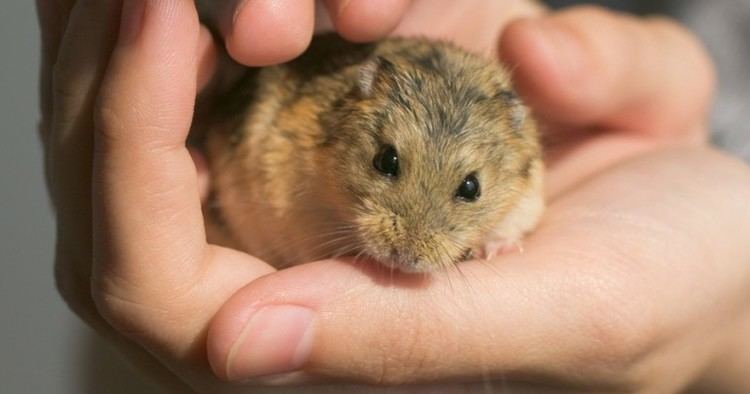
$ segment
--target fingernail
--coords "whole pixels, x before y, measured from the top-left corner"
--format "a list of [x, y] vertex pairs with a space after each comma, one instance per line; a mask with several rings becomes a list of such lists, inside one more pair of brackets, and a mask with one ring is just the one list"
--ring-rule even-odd
[[145, 0], [123, 0], [121, 14], [119, 37], [119, 41], [120, 45], [131, 43], [136, 39], [140, 32], [145, 8]]
[[301, 368], [310, 355], [312, 342], [312, 325], [314, 317], [313, 311], [307, 308], [293, 305], [274, 305], [264, 307], [252, 314], [239, 335], [231, 347], [227, 358], [226, 371], [227, 378], [234, 381], [292, 372]]

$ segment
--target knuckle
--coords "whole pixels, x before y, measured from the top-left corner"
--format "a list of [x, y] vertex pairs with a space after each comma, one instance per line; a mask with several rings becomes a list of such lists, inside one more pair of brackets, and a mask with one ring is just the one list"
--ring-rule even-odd
[[127, 303], [119, 301], [125, 298], [113, 295], [115, 286], [111, 285], [111, 281], [102, 279], [93, 281], [91, 289], [91, 296], [98, 313], [116, 329], [119, 330], [128, 323], [135, 324], [135, 319], [122, 317], [125, 315], [132, 315], [128, 309], [133, 305], [137, 305], [137, 303], [131, 302]]
[[106, 140], [117, 140], [123, 134], [124, 122], [122, 115], [113, 107], [111, 102], [105, 96], [101, 96], [99, 100], [96, 101], [94, 111], [94, 124], [97, 137], [102, 137]]
[[177, 115], [158, 113], [141, 101], [135, 100], [125, 103], [116, 95], [105, 89], [94, 104], [93, 126], [101, 147], [120, 146], [131, 146], [147, 154], [159, 155], [176, 148], [183, 148], [184, 139], [180, 133], [186, 127], [180, 118], [181, 114]]
[[50, 87], [51, 91], [51, 106], [52, 114], [51, 118], [50, 135], [55, 135], [59, 138], [65, 135], [69, 135], [73, 132], [74, 128], [79, 127], [80, 122], [85, 122], [90, 123], [91, 119], [90, 109], [91, 103], [89, 95], [83, 83], [76, 81], [74, 77], [68, 75], [63, 71], [57, 69], [53, 71], [53, 80]]
[[110, 292], [95, 291], [93, 298], [95, 304], [98, 312], [114, 329], [121, 333], [131, 336], [141, 336], [148, 331], [149, 322], [153, 322], [154, 311], [145, 305], [133, 299], [123, 297]]
[[69, 259], [64, 258], [58, 255], [55, 262], [54, 273], [55, 284], [57, 291], [70, 309], [78, 316], [83, 319], [88, 321], [90, 316], [96, 314], [96, 308], [92, 300], [90, 288], [90, 282], [88, 278], [84, 278], [77, 274], [74, 265], [69, 263]]
[[691, 31], [678, 21], [666, 16], [651, 16], [646, 19], [646, 22], [654, 34], [661, 36], [665, 42], [670, 43], [675, 47], [680, 48], [686, 48], [685, 56], [691, 58], [689, 61], [684, 61], [683, 64], [692, 64], [696, 69], [698, 76], [704, 78], [698, 78], [697, 81], [705, 81], [703, 88], [708, 94], [715, 90], [717, 75], [716, 67], [707, 49], [701, 40]]
[[[200, 283], [197, 278], [177, 283], [170, 279], [155, 281], [153, 277], [155, 273], [151, 271], [143, 272], [124, 269], [108, 263], [97, 262], [100, 266], [105, 265], [109, 268], [95, 270], [91, 281], [90, 292], [92, 302], [97, 312], [107, 323], [118, 331], [137, 340], [157, 344], [168, 344], [175, 343], [175, 338], [170, 337], [169, 333], [183, 332], [195, 320], [204, 313], [204, 304], [196, 301], [196, 287]], [[128, 261], [134, 265], [140, 265], [133, 261]]]
[[124, 146], [124, 144], [134, 145], [137, 140], [137, 146], [147, 151], [159, 149], [163, 145], [160, 138], [154, 138], [167, 133], [167, 129], [160, 126], [158, 120], [150, 123], [146, 120], [154, 117], [144, 113], [139, 103], [132, 103], [128, 106], [121, 105], [115, 97], [111, 97], [107, 92], [103, 92], [95, 103], [94, 110], [94, 125], [95, 135], [104, 148], [114, 145]]
[[62, 106], [67, 109], [81, 102], [86, 93], [77, 84], [73, 82], [74, 79], [70, 72], [66, 70], [64, 65], [60, 66], [59, 62], [54, 67], [52, 71], [52, 84], [51, 84], [53, 99], [55, 107]]
[[95, 280], [91, 289], [92, 300], [99, 315], [111, 326], [117, 331], [129, 337], [158, 343], [161, 329], [157, 330], [157, 327], [169, 327], [173, 318], [173, 313], [167, 305], [159, 299], [159, 295], [138, 286], [134, 283], [123, 284], [121, 280], [109, 278], [102, 280]]

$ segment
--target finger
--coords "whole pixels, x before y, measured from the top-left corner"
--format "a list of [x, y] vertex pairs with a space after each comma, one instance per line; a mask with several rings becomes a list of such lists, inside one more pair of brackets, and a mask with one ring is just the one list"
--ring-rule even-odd
[[[735, 211], [750, 194], [748, 186], [739, 191], [721, 185], [749, 185], [750, 173], [743, 164], [714, 153], [682, 149], [632, 160], [599, 177], [552, 205], [544, 223], [525, 244], [525, 253], [506, 256], [492, 263], [468, 262], [455, 271], [427, 277], [392, 275], [365, 262], [355, 265], [332, 261], [299, 266], [261, 278], [236, 293], [218, 313], [209, 332], [208, 355], [216, 373], [225, 379], [238, 380], [267, 375], [301, 372], [380, 384], [451, 379], [538, 379], [555, 384], [578, 384], [608, 392], [638, 385], [643, 372], [666, 368], [693, 372], [712, 356], [723, 321], [710, 301], [686, 308], [685, 302], [696, 292], [728, 301], [727, 308], [744, 305], [750, 281], [744, 235], [731, 235], [720, 244], [696, 241], [703, 234], [720, 234], [727, 225], [750, 231], [750, 215]], [[675, 340], [698, 336], [700, 345], [680, 348], [696, 355], [679, 362], [651, 355], [655, 349], [672, 349]], [[680, 215], [653, 202], [666, 196], [666, 206], [680, 206], [679, 212], [693, 212], [697, 215]], [[705, 216], [697, 207], [714, 206], [716, 201], [729, 201]], [[705, 255], [727, 265], [706, 267]], [[640, 193], [632, 193], [633, 176], [641, 181]], [[714, 322], [705, 327], [684, 322]], [[627, 199], [612, 197], [626, 193]], [[695, 197], [687, 203], [683, 196]]]
[[395, 29], [410, 4], [410, 0], [387, 0], [383, 1], [373, 0], [326, 0], [325, 4], [330, 18], [337, 32], [346, 39], [356, 42], [365, 42], [377, 40], [385, 36]]
[[170, 356], [192, 354], [211, 315], [233, 289], [259, 275], [269, 272], [268, 267], [238, 253], [210, 247], [206, 243], [196, 167], [186, 146], [199, 79], [201, 32], [194, 6], [182, 0], [149, 1], [145, 0], [128, 0], [124, 2], [118, 40], [99, 97], [96, 122], [93, 186], [94, 194], [94, 240], [93, 295], [100, 312], [113, 327], [150, 349]]
[[67, 26], [59, 46], [51, 78], [51, 113], [48, 119], [50, 123], [46, 155], [48, 180], [56, 212], [57, 236], [55, 276], [58, 287], [72, 309], [90, 322], [94, 321], [95, 310], [91, 302], [90, 291], [91, 261], [91, 178], [93, 113], [94, 99], [106, 67], [114, 38], [119, 4], [109, 1], [90, 1], [82, 0], [77, 2], [67, 19]]
[[43, 141], [46, 141], [46, 137], [49, 132], [49, 127], [48, 123], [51, 116], [52, 102], [52, 65], [56, 57], [58, 44], [62, 36], [62, 31], [57, 3], [49, 0], [36, 0], [36, 7], [42, 45], [40, 76], [40, 106], [42, 118], [42, 123], [39, 130]]
[[313, 35], [315, 6], [313, 0], [234, 0], [224, 1], [219, 5], [209, 3], [202, 8], [210, 9], [220, 7], [222, 8], [213, 18], [218, 20], [219, 29], [225, 40], [227, 49], [232, 59], [249, 66], [264, 66], [288, 61], [302, 53], [308, 46]]
[[[82, 0], [78, 2], [69, 17], [69, 25], [59, 46], [59, 53], [56, 57], [52, 80], [53, 96], [53, 110], [52, 117], [55, 143], [56, 147], [64, 148], [68, 147], [75, 148], [79, 145], [86, 145], [83, 140], [90, 139], [90, 135], [84, 135], [93, 121], [89, 116], [93, 107], [95, 94], [104, 73], [115, 36], [116, 24], [112, 23], [115, 19], [120, 6], [115, 2], [99, 2]], [[63, 157], [80, 157], [77, 155], [64, 155], [60, 152]], [[65, 173], [75, 171], [59, 171]]]
[[36, 0], [36, 4], [37, 16], [41, 34], [42, 46], [43, 51], [55, 57], [66, 26], [68, 17], [73, 7], [74, 0]]
[[52, 68], [57, 58], [58, 51], [73, 4], [73, 0], [36, 0], [37, 14], [42, 44], [42, 52], [40, 72], [40, 96], [42, 123], [40, 126], [41, 137], [45, 142], [50, 131], [50, 126], [52, 107]]
[[553, 122], [576, 126], [608, 126], [655, 136], [678, 135], [703, 135], [714, 84], [714, 72], [710, 61], [703, 48], [692, 35], [675, 23], [662, 18], [641, 19], [587, 6], [579, 7], [541, 18], [520, 20], [510, 24], [501, 38], [501, 53], [503, 58], [515, 71], [514, 76], [519, 90], [534, 109], [544, 118]]
[[[206, 90], [214, 79], [218, 66], [219, 56], [213, 36], [206, 27], [201, 26], [197, 55], [198, 61], [197, 84], [197, 91], [202, 92]], [[196, 170], [198, 182], [198, 188], [201, 201], [205, 202], [208, 196], [209, 188], [209, 176], [207, 163], [204, 154], [198, 149], [193, 147], [188, 149]], [[195, 116], [199, 116], [196, 112]]]

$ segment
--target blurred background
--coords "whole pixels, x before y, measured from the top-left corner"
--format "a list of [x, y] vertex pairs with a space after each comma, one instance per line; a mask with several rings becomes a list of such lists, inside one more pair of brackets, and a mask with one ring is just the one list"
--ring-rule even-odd
[[[0, 269], [0, 393], [148, 393], [158, 391], [133, 372], [108, 345], [99, 340], [69, 312], [55, 291], [52, 275], [54, 224], [43, 183], [42, 162], [36, 131], [38, 116], [37, 73], [39, 61], [39, 41], [33, 1], [9, 1], [4, 3], [0, 19], [0, 114], [2, 132], [0, 147], [0, 249], [2, 256]], [[719, 66], [720, 89], [712, 119], [714, 143], [750, 161], [750, 29], [750, 0], [602, 1], [590, 1], [637, 13], [659, 12], [671, 14], [684, 22], [703, 39]], [[555, 8], [581, 2], [568, 0], [547, 1]]]

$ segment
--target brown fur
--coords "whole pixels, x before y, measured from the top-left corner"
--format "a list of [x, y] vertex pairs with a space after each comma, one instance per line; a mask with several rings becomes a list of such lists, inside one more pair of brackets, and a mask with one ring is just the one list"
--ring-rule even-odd
[[[470, 250], [478, 251], [490, 240], [515, 241], [534, 226], [542, 209], [541, 194], [542, 163], [535, 125], [512, 90], [508, 73], [498, 64], [448, 44], [416, 39], [390, 39], [374, 44], [350, 44], [331, 34], [315, 38], [310, 49], [300, 58], [286, 65], [248, 70], [248, 74], [217, 111], [223, 117], [211, 125], [207, 139], [214, 203], [224, 224], [208, 226], [210, 239], [245, 250], [280, 267], [333, 256], [362, 254], [406, 271], [433, 271], [457, 262]], [[373, 158], [385, 144], [393, 145], [398, 151], [401, 169], [397, 178], [384, 177], [373, 167]], [[481, 184], [481, 197], [475, 202], [458, 201], [454, 196], [461, 181], [474, 172]]]

